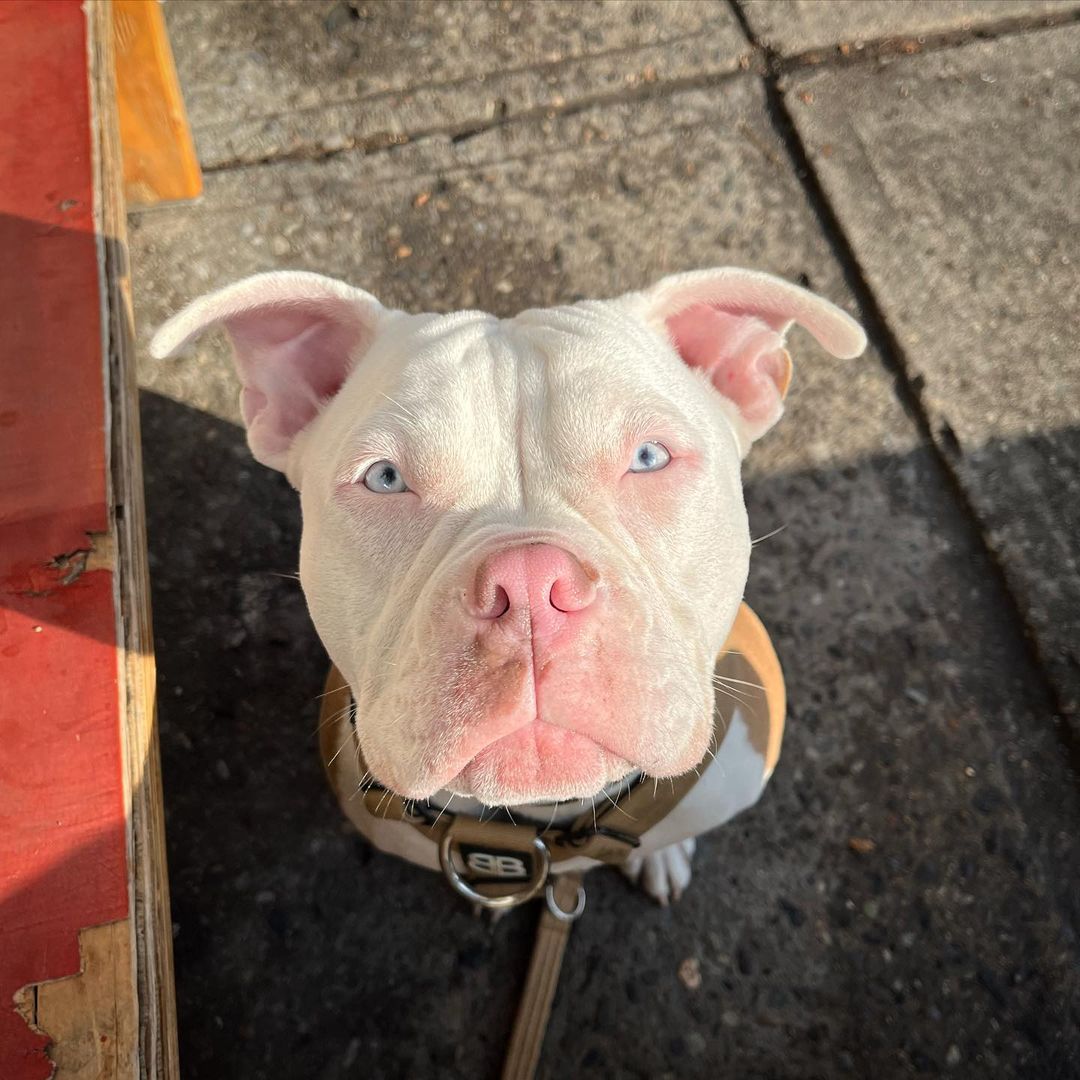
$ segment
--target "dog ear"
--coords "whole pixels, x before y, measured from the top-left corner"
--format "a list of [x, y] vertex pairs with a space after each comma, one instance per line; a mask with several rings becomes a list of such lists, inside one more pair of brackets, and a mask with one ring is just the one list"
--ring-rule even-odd
[[665, 334], [685, 363], [706, 373], [715, 388], [737, 406], [742, 423], [744, 451], [779, 420], [793, 369], [785, 344], [786, 333], [795, 321], [807, 329], [824, 348], [838, 358], [850, 359], [859, 355], [867, 345], [865, 335], [858, 323], [838, 307], [808, 291], [769, 274], [732, 268], [722, 268], [668, 276], [637, 298], [647, 321]]
[[292, 441], [340, 388], [357, 360], [370, 344], [384, 309], [371, 295], [335, 280], [306, 272], [273, 272], [256, 275], [195, 300], [161, 327], [151, 342], [151, 354], [159, 360], [174, 355], [209, 327], [223, 325], [231, 341], [236, 367], [242, 384], [241, 407], [252, 455], [263, 464], [284, 472]]

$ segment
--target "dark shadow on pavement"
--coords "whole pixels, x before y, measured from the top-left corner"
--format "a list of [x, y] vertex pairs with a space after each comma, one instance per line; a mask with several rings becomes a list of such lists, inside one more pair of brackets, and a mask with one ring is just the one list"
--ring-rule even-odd
[[[748, 597], [774, 635], [789, 683], [790, 727], [781, 764], [760, 805], [700, 844], [692, 886], [680, 905], [661, 911], [608, 870], [589, 877], [589, 914], [574, 928], [540, 1076], [812, 1076], [933, 1074], [1053, 1077], [1074, 1076], [1080, 1048], [1076, 889], [1078, 804], [1042, 687], [931, 454], [917, 451], [782, 476], [748, 475], [753, 535], [787, 527], [756, 550]], [[313, 734], [326, 661], [295, 579], [300, 526], [298, 500], [284, 479], [251, 461], [240, 429], [147, 391], [141, 398], [182, 1063], [189, 1079], [496, 1076], [527, 961], [535, 912], [517, 913], [492, 928], [472, 916], [437, 876], [374, 852], [347, 829], [323, 779]], [[698, 990], [679, 981], [679, 964], [693, 956], [703, 976]]]

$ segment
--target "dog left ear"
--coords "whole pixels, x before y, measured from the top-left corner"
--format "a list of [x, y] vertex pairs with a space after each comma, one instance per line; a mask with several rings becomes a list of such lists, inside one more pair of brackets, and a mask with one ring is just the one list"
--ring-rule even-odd
[[151, 343], [151, 354], [159, 360], [174, 355], [208, 328], [223, 325], [232, 343], [236, 368], [242, 384], [240, 404], [252, 454], [263, 464], [285, 472], [294, 438], [336, 393], [373, 339], [384, 309], [372, 295], [333, 279], [307, 272], [272, 272], [253, 276], [194, 301], [160, 328]]
[[785, 347], [786, 334], [794, 322], [801, 324], [831, 355], [846, 359], [857, 357], [866, 346], [866, 336], [857, 322], [840, 308], [808, 291], [769, 274], [733, 268], [722, 268], [669, 276], [635, 298], [646, 321], [664, 333], [685, 363], [706, 373], [715, 388], [738, 407], [744, 451], [779, 420], [792, 372], [791, 359]]

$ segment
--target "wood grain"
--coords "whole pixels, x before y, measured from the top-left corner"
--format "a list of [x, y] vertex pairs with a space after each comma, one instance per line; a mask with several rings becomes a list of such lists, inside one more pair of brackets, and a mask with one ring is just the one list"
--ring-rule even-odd
[[148, 207], [163, 202], [194, 199], [202, 192], [202, 180], [161, 9], [157, 0], [112, 0], [116, 61], [118, 118], [123, 151], [122, 156], [126, 199], [130, 206]]
[[100, 172], [100, 233], [107, 239], [101, 251], [106, 319], [105, 348], [111, 404], [111, 478], [115, 517], [118, 636], [122, 660], [120, 704], [128, 798], [128, 850], [138, 1012], [139, 1075], [170, 1080], [179, 1075], [172, 952], [172, 929], [165, 848], [163, 799], [156, 711], [156, 670], [154, 662], [134, 329], [126, 225], [127, 204], [122, 179], [127, 164], [118, 116], [114, 58], [115, 3], [97, 1], [91, 9], [92, 64]]

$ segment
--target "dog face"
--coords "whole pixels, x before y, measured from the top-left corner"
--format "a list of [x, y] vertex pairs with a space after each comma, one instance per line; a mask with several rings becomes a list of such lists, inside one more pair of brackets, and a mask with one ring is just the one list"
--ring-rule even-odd
[[316, 629], [355, 694], [360, 745], [373, 776], [403, 796], [424, 798], [443, 788], [495, 805], [587, 797], [636, 769], [661, 779], [688, 771], [703, 758], [712, 729], [712, 667], [742, 598], [751, 550], [739, 466], [751, 443], [778, 419], [792, 369], [783, 338], [797, 320], [834, 354], [850, 358], [865, 347], [863, 332], [845, 313], [809, 293], [763, 274], [726, 269], [669, 277], [647, 292], [521, 314], [506, 321], [478, 312], [416, 316], [385, 309], [367, 293], [308, 273], [263, 274], [201, 299], [165, 325], [153, 342], [155, 356], [170, 355], [211, 324], [224, 324], [234, 344], [250, 446], [259, 461], [284, 471], [301, 494], [304, 523], [299, 573]]

